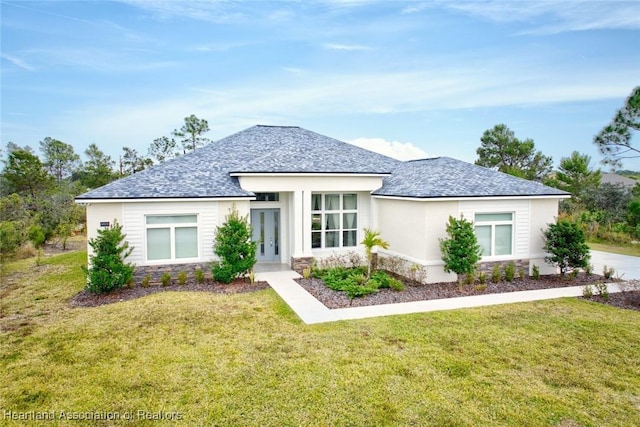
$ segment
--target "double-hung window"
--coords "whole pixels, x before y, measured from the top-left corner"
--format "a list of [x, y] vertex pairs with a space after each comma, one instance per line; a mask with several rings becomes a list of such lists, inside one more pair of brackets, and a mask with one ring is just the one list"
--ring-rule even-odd
[[149, 215], [145, 217], [146, 227], [146, 252], [148, 261], [173, 260], [189, 259], [198, 258], [198, 226], [197, 222], [198, 218], [194, 213], [187, 215]]
[[357, 206], [357, 194], [353, 193], [325, 193], [327, 194], [313, 193], [312, 198], [312, 248], [326, 248], [353, 247], [357, 246], [358, 213]]
[[475, 232], [478, 242], [482, 249], [482, 257], [513, 255], [513, 213], [477, 213], [475, 216]]

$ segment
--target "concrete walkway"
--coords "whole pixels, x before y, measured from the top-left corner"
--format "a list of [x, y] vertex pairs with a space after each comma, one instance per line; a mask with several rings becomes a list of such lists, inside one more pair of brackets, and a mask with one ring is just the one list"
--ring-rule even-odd
[[[359, 307], [335, 309], [330, 310], [293, 280], [301, 276], [293, 271], [258, 272], [257, 279], [266, 281], [306, 324], [312, 324], [353, 319], [457, 309], [561, 298], [582, 296], [583, 291], [582, 286], [492, 294], [432, 300]], [[613, 267], [625, 280], [632, 279], [640, 279], [640, 258], [592, 251], [592, 260], [595, 273], [601, 274], [603, 266]], [[619, 288], [616, 284], [612, 283], [607, 285], [610, 293], [619, 292]]]

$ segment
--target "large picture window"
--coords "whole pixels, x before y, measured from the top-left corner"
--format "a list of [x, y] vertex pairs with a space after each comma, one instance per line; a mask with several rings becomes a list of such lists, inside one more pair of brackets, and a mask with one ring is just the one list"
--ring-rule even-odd
[[198, 258], [198, 238], [197, 215], [150, 215], [145, 218], [146, 224], [146, 237], [147, 261], [172, 260]]
[[513, 255], [513, 213], [483, 213], [481, 214], [475, 214], [475, 231], [479, 244], [482, 249], [482, 257], [493, 256]]
[[313, 193], [312, 198], [312, 248], [326, 248], [353, 247], [357, 246], [358, 213], [357, 208], [357, 194], [353, 193], [325, 193], [327, 194]]

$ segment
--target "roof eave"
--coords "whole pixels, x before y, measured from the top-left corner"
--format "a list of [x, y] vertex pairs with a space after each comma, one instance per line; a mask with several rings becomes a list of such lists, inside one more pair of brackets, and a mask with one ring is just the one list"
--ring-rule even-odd
[[147, 202], [174, 202], [178, 201], [183, 202], [196, 201], [200, 202], [205, 201], [222, 201], [245, 200], [254, 200], [256, 195], [244, 195], [242, 196], [210, 196], [192, 197], [194, 196], [186, 197], [128, 197], [98, 198], [87, 198], [77, 197], [74, 199], [75, 203], [80, 204], [103, 203], [124, 203]]
[[566, 199], [571, 197], [571, 194], [563, 195], [554, 194], [534, 195], [483, 195], [475, 196], [471, 195], [463, 196], [419, 196], [397, 195], [392, 195], [372, 194], [373, 199], [374, 198], [397, 200], [422, 201], [460, 201], [484, 199], [485, 200], [500, 200], [509, 199], [514, 200], [537, 199]]

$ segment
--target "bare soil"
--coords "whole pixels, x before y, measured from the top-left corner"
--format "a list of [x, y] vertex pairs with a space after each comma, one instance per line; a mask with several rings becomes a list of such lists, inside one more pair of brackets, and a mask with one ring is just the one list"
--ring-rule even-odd
[[[325, 286], [323, 281], [315, 278], [309, 279], [297, 279], [298, 283], [327, 307], [331, 309], [386, 304], [448, 298], [498, 293], [576, 286], [583, 286], [589, 284], [603, 283], [604, 279], [600, 274], [587, 276], [581, 272], [577, 277], [571, 278], [558, 275], [545, 275], [536, 280], [530, 277], [522, 279], [517, 278], [511, 282], [501, 281], [497, 283], [488, 282], [485, 286], [477, 284], [459, 286], [457, 282], [445, 282], [429, 284], [419, 284], [404, 281], [405, 289], [401, 291], [396, 291], [389, 289], [382, 289], [373, 294], [350, 300], [345, 292], [331, 290]], [[595, 295], [592, 300], [605, 303], [618, 307], [640, 310], [640, 291], [633, 291], [610, 294], [607, 302], [601, 297]]]

